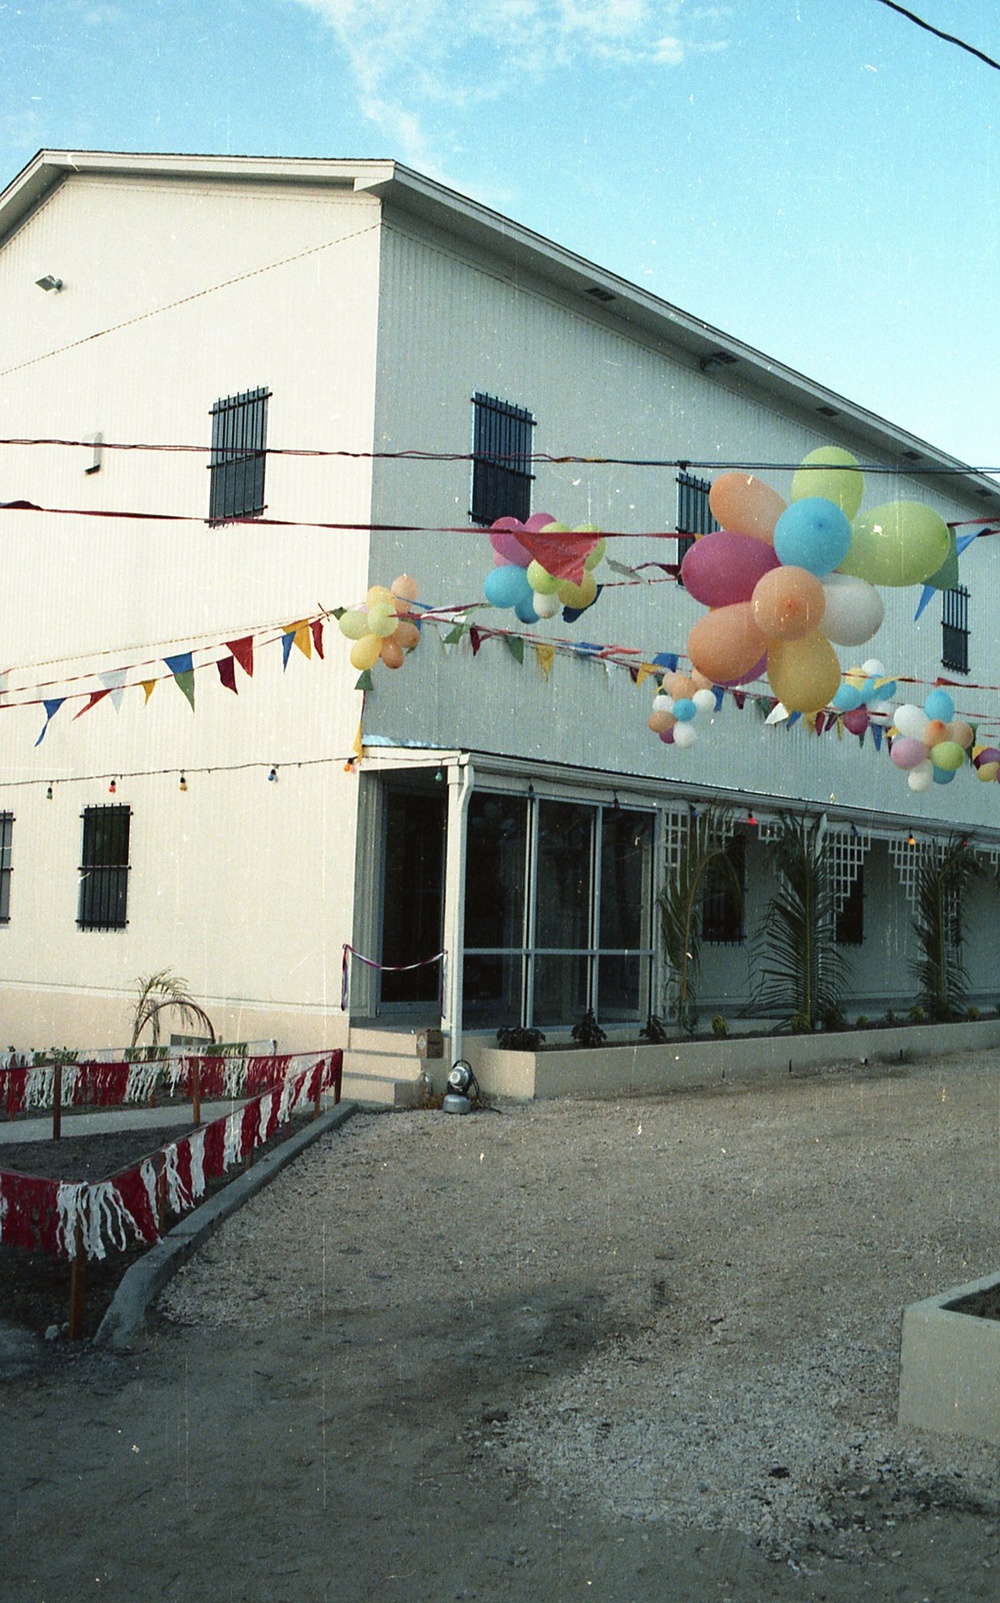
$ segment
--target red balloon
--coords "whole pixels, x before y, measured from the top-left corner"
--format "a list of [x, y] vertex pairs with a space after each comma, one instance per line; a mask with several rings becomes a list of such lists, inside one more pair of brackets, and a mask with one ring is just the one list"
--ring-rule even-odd
[[685, 588], [694, 599], [709, 607], [716, 608], [750, 600], [757, 584], [764, 574], [780, 565], [772, 546], [748, 534], [719, 530], [697, 539], [684, 557], [681, 568], [681, 577]]

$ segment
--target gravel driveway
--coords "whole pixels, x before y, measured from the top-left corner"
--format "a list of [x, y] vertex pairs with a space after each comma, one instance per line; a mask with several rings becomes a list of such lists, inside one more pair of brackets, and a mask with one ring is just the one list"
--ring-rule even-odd
[[305, 1154], [213, 1238], [162, 1295], [152, 1335], [127, 1359], [91, 1352], [3, 1388], [6, 1603], [59, 1603], [65, 1597], [205, 1599], [209, 1602], [579, 1598], [617, 1603], [778, 1599], [994, 1600], [1000, 1563], [1000, 1462], [993, 1448], [895, 1428], [899, 1325], [903, 1304], [999, 1269], [1000, 1055], [838, 1068], [757, 1088], [731, 1086], [646, 1098], [511, 1105], [459, 1119], [439, 1113], [361, 1114]]

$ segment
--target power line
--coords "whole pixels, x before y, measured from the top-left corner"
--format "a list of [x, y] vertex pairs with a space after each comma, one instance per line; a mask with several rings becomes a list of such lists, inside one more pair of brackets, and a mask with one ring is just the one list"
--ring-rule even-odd
[[977, 58], [990, 67], [1000, 71], [1000, 63], [979, 49], [959, 37], [941, 30], [893, 0], [878, 0], [879, 3], [896, 12], [919, 27], [946, 42], [953, 44]]

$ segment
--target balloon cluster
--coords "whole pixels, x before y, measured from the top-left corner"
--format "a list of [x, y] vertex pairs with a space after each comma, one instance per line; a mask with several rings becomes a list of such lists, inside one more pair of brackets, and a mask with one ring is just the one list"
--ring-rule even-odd
[[416, 647], [420, 639], [419, 617], [410, 609], [418, 594], [416, 581], [404, 573], [394, 580], [390, 589], [376, 585], [368, 590], [364, 606], [345, 610], [338, 620], [342, 634], [354, 642], [350, 655], [351, 664], [360, 671], [370, 670], [380, 659], [390, 670], [401, 667], [406, 655]]
[[945, 690], [936, 687], [927, 697], [922, 708], [914, 704], [904, 704], [897, 707], [893, 715], [893, 724], [897, 734], [891, 749], [892, 762], [900, 769], [907, 772], [909, 788], [915, 792], [926, 791], [933, 784], [948, 784], [971, 753], [980, 778], [986, 780], [995, 778], [1000, 770], [1000, 753], [992, 748], [979, 747], [977, 760], [974, 749], [975, 731], [969, 723], [955, 719], [954, 700]]
[[[544, 513], [533, 514], [525, 523], [508, 516], [495, 521], [488, 532], [494, 555], [494, 568], [487, 576], [483, 588], [487, 601], [497, 608], [513, 608], [519, 621], [530, 625], [552, 617], [563, 607], [565, 620], [571, 622], [595, 602], [600, 591], [593, 571], [604, 556], [605, 542], [593, 525], [579, 525], [573, 530]], [[581, 582], [552, 573], [546, 565], [564, 548], [580, 554]]]
[[871, 658], [859, 667], [851, 667], [846, 671], [843, 682], [832, 700], [832, 706], [843, 715], [843, 725], [850, 733], [861, 736], [872, 723], [885, 728], [893, 722], [894, 710], [891, 699], [897, 692], [897, 683], [887, 676], [883, 664]]
[[659, 685], [648, 721], [648, 728], [666, 744], [687, 747], [694, 745], [699, 737], [694, 723], [699, 712], [712, 713], [716, 707], [716, 696], [707, 678], [696, 670], [690, 677], [677, 672], [666, 674]]
[[943, 567], [953, 550], [953, 537], [942, 517], [920, 502], [898, 501], [862, 514], [863, 475], [853, 455], [838, 447], [827, 445], [809, 454], [793, 477], [790, 503], [756, 477], [735, 471], [721, 475], [711, 486], [709, 506], [721, 529], [697, 539], [682, 561], [681, 578], [689, 594], [711, 610], [691, 628], [687, 649], [692, 664], [713, 683], [725, 686], [747, 683], [766, 672], [773, 693], [788, 710], [812, 714], [833, 700], [841, 683], [840, 665], [832, 645], [858, 646], [874, 638], [885, 612], [875, 584], [898, 587], [931, 579]]

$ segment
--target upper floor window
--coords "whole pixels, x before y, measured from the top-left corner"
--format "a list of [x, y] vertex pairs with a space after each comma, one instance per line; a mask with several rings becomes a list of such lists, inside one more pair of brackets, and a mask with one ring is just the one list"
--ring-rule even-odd
[[130, 807], [110, 805], [89, 807], [84, 810], [78, 912], [77, 923], [81, 929], [124, 929], [126, 924], [129, 858]]
[[528, 410], [477, 392], [473, 399], [474, 413], [472, 496], [471, 519], [487, 526], [500, 517], [513, 517], [525, 522], [530, 514], [532, 475], [532, 432], [536, 421]]
[[13, 814], [4, 811], [0, 816], [0, 923], [8, 923], [10, 916], [10, 901], [11, 857]]
[[710, 482], [685, 472], [679, 472], [677, 478], [677, 562], [682, 562], [684, 556], [694, 543], [695, 538], [717, 530], [719, 526], [712, 514], [709, 505]]
[[233, 519], [259, 516], [265, 508], [264, 491], [268, 389], [262, 388], [217, 401], [211, 409], [212, 427], [209, 523], [216, 524]]
[[962, 585], [942, 591], [942, 666], [963, 673], [969, 673], [969, 631], [968, 614], [969, 590]]

